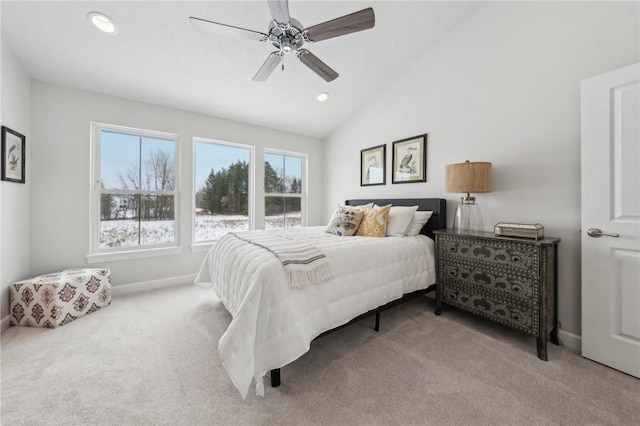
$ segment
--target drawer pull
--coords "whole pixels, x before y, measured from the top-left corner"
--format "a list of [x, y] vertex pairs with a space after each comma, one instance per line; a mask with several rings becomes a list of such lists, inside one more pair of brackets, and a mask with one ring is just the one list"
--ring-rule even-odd
[[473, 249], [473, 254], [474, 256], [483, 257], [487, 258], [491, 256], [491, 250], [486, 247], [482, 246], [483, 247], [477, 247]]
[[515, 263], [519, 262], [523, 259], [519, 256], [514, 255], [513, 257], [512, 255], [511, 261]]
[[492, 280], [491, 279], [488, 275], [483, 273], [478, 273], [480, 274], [474, 274], [473, 278], [475, 282], [484, 284], [488, 285], [490, 284]]

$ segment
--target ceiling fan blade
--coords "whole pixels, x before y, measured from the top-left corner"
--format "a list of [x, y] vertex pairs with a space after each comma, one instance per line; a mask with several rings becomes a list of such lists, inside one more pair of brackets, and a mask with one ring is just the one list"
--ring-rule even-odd
[[229, 36], [240, 36], [259, 41], [268, 41], [268, 35], [260, 32], [215, 22], [194, 17], [190, 17], [190, 22], [196, 27], [202, 30]]
[[274, 51], [270, 55], [258, 71], [253, 78], [254, 81], [266, 81], [271, 74], [281, 61], [282, 59], [282, 53], [279, 51]]
[[340, 75], [327, 65], [312, 53], [306, 49], [302, 49], [298, 51], [298, 57], [300, 61], [317, 74], [326, 81], [330, 82], [336, 79]]
[[373, 28], [375, 24], [375, 15], [372, 8], [368, 8], [363, 10], [310, 27], [305, 30], [307, 40], [314, 42], [328, 39], [356, 32], [368, 29]]
[[290, 18], [288, 6], [288, 0], [268, 0], [268, 4], [273, 18], [276, 22], [282, 24], [286, 24], [290, 22]]

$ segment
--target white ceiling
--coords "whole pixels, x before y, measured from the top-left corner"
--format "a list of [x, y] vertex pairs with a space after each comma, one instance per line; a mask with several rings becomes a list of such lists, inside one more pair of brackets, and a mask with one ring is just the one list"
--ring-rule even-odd
[[[189, 15], [266, 33], [271, 18], [266, 1], [66, 1], [1, 1], [2, 35], [31, 77], [40, 80], [150, 103], [197, 112], [320, 138], [324, 138], [351, 116], [408, 65], [424, 53], [435, 40], [454, 27], [472, 11], [478, 3], [451, 1], [289, 1], [290, 15], [307, 27], [372, 6], [375, 12], [376, 23], [373, 29], [315, 43], [305, 43], [306, 47], [341, 75], [334, 81], [327, 83], [292, 56], [286, 58], [284, 71], [277, 69], [266, 82], [253, 82], [252, 77], [275, 48], [271, 45], [239, 37], [230, 37], [201, 31], [190, 24]], [[117, 36], [105, 36], [90, 25], [86, 15], [92, 11], [100, 11], [114, 19], [119, 27]], [[320, 104], [315, 97], [320, 92], [330, 93], [329, 101]]]

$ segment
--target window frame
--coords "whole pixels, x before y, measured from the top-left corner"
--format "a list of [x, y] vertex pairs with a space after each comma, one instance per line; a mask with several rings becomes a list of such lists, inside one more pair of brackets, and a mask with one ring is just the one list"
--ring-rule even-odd
[[[90, 223], [90, 254], [86, 256], [87, 262], [92, 263], [107, 260], [124, 260], [129, 258], [148, 257], [167, 254], [168, 255], [181, 253], [180, 240], [180, 160], [179, 151], [180, 136], [177, 134], [95, 122], [91, 122], [91, 150], [92, 165], [90, 187], [91, 196]], [[146, 137], [171, 140], [174, 142], [174, 160], [175, 184], [173, 190], [105, 190], [100, 187], [101, 177], [101, 135], [101, 131], [106, 131], [141, 137]], [[174, 222], [174, 239], [173, 243], [150, 244], [121, 247], [100, 247], [101, 223], [100, 213], [101, 205], [101, 194], [115, 194], [164, 195], [173, 196]]]
[[[263, 151], [263, 162], [266, 162], [265, 156], [268, 154], [300, 158], [302, 167], [301, 173], [303, 182], [301, 186], [301, 194], [289, 193], [267, 193], [264, 173], [263, 170], [263, 183], [264, 191], [263, 204], [266, 204], [266, 197], [296, 198], [300, 198], [301, 212], [301, 227], [306, 227], [308, 222], [308, 207], [307, 203], [308, 193], [308, 154], [299, 152], [278, 149], [266, 148]], [[266, 212], [264, 212], [265, 229], [266, 227]], [[287, 228], [277, 228], [280, 229], [289, 229]]]
[[197, 159], [196, 154], [196, 147], [197, 143], [205, 143], [213, 145], [227, 146], [229, 147], [247, 149], [249, 150], [248, 203], [249, 230], [254, 230], [256, 221], [255, 214], [255, 189], [256, 185], [255, 176], [255, 155], [256, 147], [252, 145], [201, 137], [192, 137], [192, 171], [191, 212], [192, 224], [191, 229], [192, 247], [192, 251], [199, 251], [214, 244], [218, 239], [196, 241], [196, 196], [198, 189], [196, 186], [196, 163]]

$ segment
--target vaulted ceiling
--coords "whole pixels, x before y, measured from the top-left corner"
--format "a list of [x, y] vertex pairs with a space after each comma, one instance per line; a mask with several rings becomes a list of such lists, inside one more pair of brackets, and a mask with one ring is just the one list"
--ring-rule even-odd
[[[290, 54], [285, 57], [283, 70], [277, 68], [266, 82], [255, 82], [251, 79], [275, 47], [268, 43], [202, 31], [188, 22], [191, 16], [266, 33], [271, 17], [266, 0], [246, 1], [42, 1], [5, 1], [1, 3], [2, 36], [32, 78], [95, 92], [202, 113], [320, 138], [324, 138], [348, 119], [441, 37], [471, 13], [478, 3], [451, 1], [289, 1], [290, 15], [308, 27], [369, 7], [374, 8], [376, 21], [373, 29], [314, 43], [305, 43], [305, 47], [340, 74], [335, 81], [327, 83]], [[113, 18], [120, 30], [115, 36], [102, 34], [91, 25], [87, 17], [91, 11], [99, 11]], [[329, 100], [321, 103], [315, 99], [320, 92], [328, 92]]]

